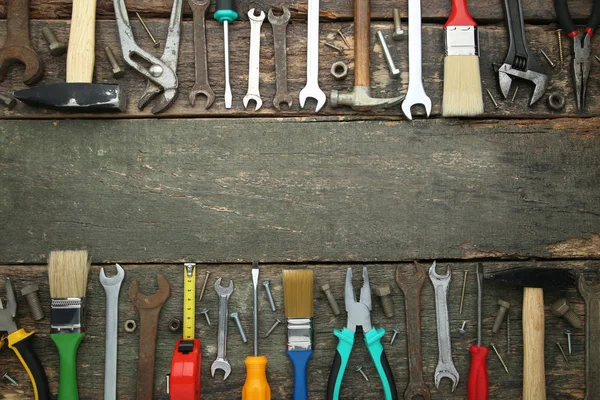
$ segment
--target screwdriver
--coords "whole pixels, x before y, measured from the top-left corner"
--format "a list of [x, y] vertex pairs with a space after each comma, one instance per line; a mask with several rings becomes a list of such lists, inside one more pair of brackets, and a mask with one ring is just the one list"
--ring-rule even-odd
[[218, 21], [223, 23], [224, 31], [224, 53], [225, 75], [225, 92], [224, 96], [225, 104], [225, 108], [228, 109], [232, 107], [232, 96], [229, 77], [229, 30], [228, 26], [230, 22], [232, 22], [238, 18], [238, 14], [235, 9], [235, 0], [217, 0], [216, 5], [216, 10], [213, 17]]
[[471, 362], [468, 383], [468, 400], [488, 400], [488, 375], [486, 361], [487, 356], [489, 351], [487, 347], [482, 346], [482, 309], [483, 287], [483, 265], [479, 262], [476, 272], [478, 288], [478, 309], [477, 344], [469, 348], [471, 355]]
[[271, 400], [271, 392], [270, 387], [266, 378], [266, 367], [267, 361], [266, 357], [258, 355], [259, 351], [258, 346], [258, 288], [259, 266], [257, 262], [253, 262], [252, 269], [253, 293], [253, 314], [254, 352], [254, 356], [248, 356], [245, 361], [247, 376], [242, 391], [242, 400]]

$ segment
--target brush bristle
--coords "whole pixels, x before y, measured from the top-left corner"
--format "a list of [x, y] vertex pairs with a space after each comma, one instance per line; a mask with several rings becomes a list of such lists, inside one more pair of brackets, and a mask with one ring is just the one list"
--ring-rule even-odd
[[451, 55], [444, 58], [444, 80], [442, 114], [445, 117], [449, 117], [474, 116], [483, 114], [484, 110], [481, 83], [479, 60], [479, 56]]
[[314, 284], [313, 271], [308, 269], [299, 269], [297, 270], [283, 270], [283, 281], [285, 314], [287, 318], [313, 318], [313, 288]]
[[50, 294], [52, 298], [80, 298], [85, 297], [90, 263], [87, 250], [69, 250], [65, 251], [51, 251], [48, 262], [48, 270]]

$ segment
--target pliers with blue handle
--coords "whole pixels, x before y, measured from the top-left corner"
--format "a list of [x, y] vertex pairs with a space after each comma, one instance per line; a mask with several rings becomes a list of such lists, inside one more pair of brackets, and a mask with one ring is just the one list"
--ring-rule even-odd
[[371, 309], [371, 293], [367, 269], [366, 266], [363, 270], [363, 284], [360, 294], [360, 300], [357, 302], [352, 282], [352, 269], [348, 268], [346, 276], [344, 297], [347, 316], [347, 326], [341, 330], [334, 330], [334, 334], [339, 340], [329, 378], [327, 390], [327, 400], [338, 400], [344, 373], [348, 363], [354, 342], [354, 338], [357, 327], [362, 327], [365, 343], [377, 370], [382, 383], [385, 400], [398, 400], [395, 382], [380, 339], [385, 335], [385, 330], [381, 328], [374, 328], [371, 323], [370, 315]]

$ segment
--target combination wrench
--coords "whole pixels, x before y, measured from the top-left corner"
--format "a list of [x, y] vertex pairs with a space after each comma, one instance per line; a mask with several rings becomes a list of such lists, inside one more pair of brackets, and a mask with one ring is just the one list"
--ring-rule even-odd
[[258, 16], [254, 15], [255, 9], [253, 8], [249, 10], [248, 15], [251, 25], [249, 62], [248, 89], [246, 96], [244, 96], [243, 101], [244, 108], [246, 109], [250, 100], [254, 100], [256, 103], [255, 111], [258, 111], [262, 106], [262, 102], [259, 89], [260, 65], [260, 32], [263, 21], [265, 17], [265, 13], [262, 10]]
[[99, 280], [105, 291], [106, 295], [106, 322], [105, 345], [105, 365], [104, 388], [104, 400], [116, 400], [117, 378], [117, 351], [118, 329], [118, 312], [119, 294], [122, 282], [125, 276], [123, 268], [118, 264], [116, 264], [117, 274], [111, 278], [107, 278], [105, 274], [104, 268], [101, 268], [99, 275]]
[[422, 104], [424, 107], [428, 118], [430, 114], [432, 105], [431, 100], [426, 94], [423, 86], [422, 73], [422, 46], [421, 5], [421, 0], [408, 0], [408, 6], [409, 26], [408, 30], [409, 50], [409, 83], [407, 93], [402, 104], [402, 110], [407, 119], [412, 120], [411, 108], [415, 105]]
[[268, 13], [268, 19], [272, 27], [273, 35], [275, 59], [276, 81], [276, 94], [273, 100], [274, 107], [279, 111], [281, 110], [281, 104], [286, 103], [289, 109], [292, 105], [292, 95], [288, 92], [287, 73], [287, 51], [286, 32], [288, 23], [290, 19], [291, 15], [287, 7], [282, 6], [283, 12], [282, 16], [275, 16], [271, 8]]
[[315, 112], [319, 112], [325, 104], [326, 100], [326, 94], [320, 89], [318, 80], [319, 66], [319, 6], [320, 8], [319, 0], [308, 0], [307, 42], [307, 80], [306, 85], [301, 91], [299, 95], [300, 108], [304, 108], [307, 97], [314, 98], [317, 102]]
[[600, 377], [600, 282], [595, 282], [592, 284], [587, 284], [584, 274], [579, 274], [578, 281], [578, 290], [586, 305], [585, 344], [586, 357], [585, 361], [586, 371], [586, 387], [585, 400], [591, 400], [600, 398], [600, 387], [598, 384]]
[[455, 390], [459, 382], [459, 374], [454, 365], [452, 357], [450, 330], [447, 302], [448, 289], [451, 278], [451, 270], [449, 266], [445, 275], [439, 275], [436, 271], [436, 263], [435, 260], [429, 270], [429, 276], [433, 285], [435, 294], [436, 316], [438, 339], [439, 357], [434, 376], [436, 388], [439, 388], [440, 383], [443, 378], [449, 378], [452, 382], [452, 393]]
[[207, 97], [205, 109], [208, 109], [213, 103], [215, 99], [215, 95], [209, 83], [208, 74], [206, 37], [205, 24], [205, 15], [211, 0], [187, 0], [193, 13], [194, 39], [195, 67], [195, 83], [189, 94], [189, 102], [193, 107], [197, 95], [201, 94]]
[[227, 287], [222, 287], [221, 284], [222, 279], [218, 278], [214, 286], [219, 298], [219, 311], [218, 334], [218, 343], [217, 356], [211, 366], [211, 374], [213, 378], [217, 369], [223, 370], [224, 374], [224, 381], [231, 374], [231, 366], [226, 357], [227, 330], [229, 313], [228, 310], [228, 302], [230, 297], [234, 290], [234, 285], [232, 279]]

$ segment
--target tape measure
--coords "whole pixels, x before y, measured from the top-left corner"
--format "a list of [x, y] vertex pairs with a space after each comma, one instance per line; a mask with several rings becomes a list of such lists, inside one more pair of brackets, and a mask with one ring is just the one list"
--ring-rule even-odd
[[194, 400], [200, 400], [201, 384], [201, 356], [200, 343], [199, 339], [194, 338], [195, 324], [195, 298], [196, 264], [187, 262], [184, 266], [184, 287], [183, 318], [183, 338], [176, 342], [171, 365], [171, 370], [168, 381], [170, 399], [175, 400], [187, 399]]

